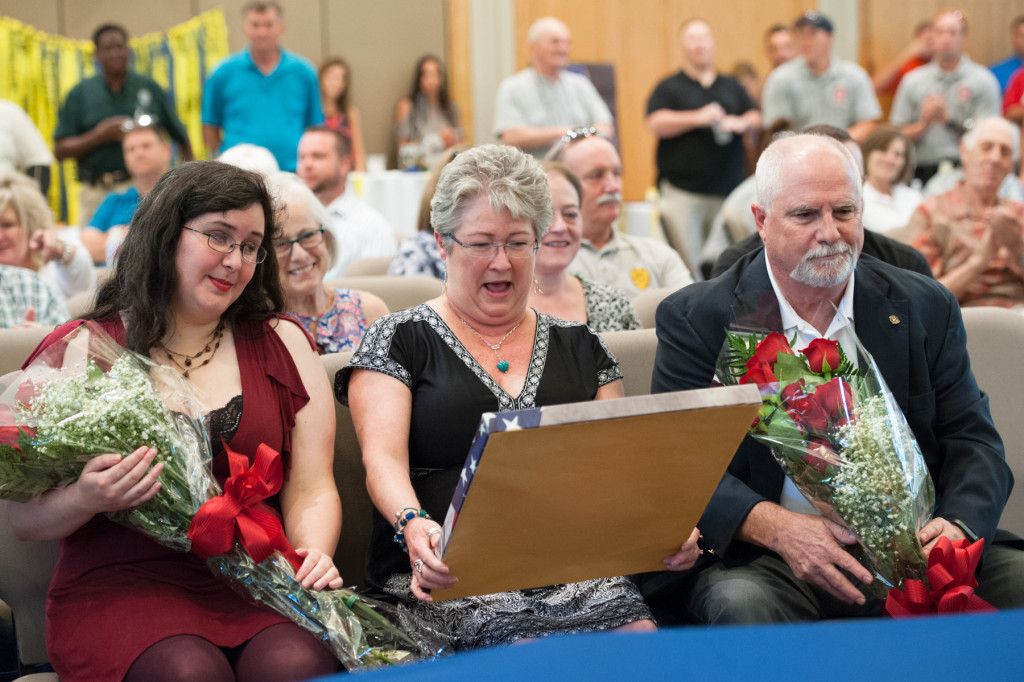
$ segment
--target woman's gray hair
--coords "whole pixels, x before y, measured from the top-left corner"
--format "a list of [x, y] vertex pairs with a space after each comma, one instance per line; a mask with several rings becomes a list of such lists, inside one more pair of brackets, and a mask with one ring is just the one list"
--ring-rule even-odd
[[505, 211], [516, 220], [529, 219], [538, 242], [547, 232], [552, 219], [551, 197], [545, 173], [538, 160], [514, 147], [494, 144], [480, 146], [458, 154], [442, 171], [431, 204], [431, 225], [435, 233], [448, 240], [461, 225], [464, 212], [470, 203], [479, 196], [486, 196], [490, 206], [495, 212]]
[[305, 203], [311, 211], [314, 218], [325, 230], [324, 237], [328, 248], [329, 258], [328, 268], [333, 267], [336, 256], [336, 245], [335, 238], [331, 230], [332, 219], [326, 208], [308, 187], [303, 180], [293, 173], [284, 171], [278, 171], [267, 176], [267, 183], [274, 199], [276, 213], [275, 222], [279, 229], [284, 215], [286, 214], [289, 206], [298, 203]]
[[858, 197], [862, 202], [862, 181], [860, 168], [851, 151], [841, 142], [825, 135], [813, 134], [796, 134], [787, 132], [778, 134], [760, 156], [756, 168], [756, 179], [757, 201], [767, 216], [770, 212], [773, 202], [781, 192], [781, 176], [783, 167], [795, 147], [815, 145], [829, 149], [841, 157], [846, 165], [850, 177], [857, 188]]

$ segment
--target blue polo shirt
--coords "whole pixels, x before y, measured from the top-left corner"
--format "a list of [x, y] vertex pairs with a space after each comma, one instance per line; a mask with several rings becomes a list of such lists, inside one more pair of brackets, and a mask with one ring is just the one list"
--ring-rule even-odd
[[281, 169], [291, 171], [296, 169], [298, 143], [305, 129], [324, 121], [320, 99], [318, 78], [311, 64], [301, 57], [282, 49], [280, 61], [274, 71], [265, 76], [255, 65], [247, 48], [224, 59], [205, 82], [202, 105], [202, 123], [222, 128], [222, 151], [241, 143], [249, 143], [265, 147], [273, 153]]
[[1014, 73], [1022, 66], [1024, 66], [1024, 60], [1012, 54], [1010, 57], [1004, 60], [990, 65], [989, 67], [999, 82], [1001, 92], [1005, 92], [1009, 82]]
[[140, 200], [140, 196], [136, 188], [132, 186], [123, 192], [110, 192], [95, 212], [90, 222], [90, 226], [104, 232], [115, 226], [128, 225]]

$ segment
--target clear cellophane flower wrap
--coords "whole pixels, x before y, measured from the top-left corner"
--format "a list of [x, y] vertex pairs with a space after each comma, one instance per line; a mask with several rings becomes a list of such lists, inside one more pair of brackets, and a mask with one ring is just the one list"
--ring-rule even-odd
[[[189, 529], [200, 509], [223, 492], [211, 471], [211, 449], [205, 425], [203, 402], [193, 385], [173, 370], [119, 346], [96, 324], [88, 321], [42, 351], [25, 370], [0, 377], [0, 499], [23, 502], [76, 480], [90, 457], [113, 452], [125, 455], [142, 446], [154, 447], [164, 468], [160, 475], [161, 487], [155, 497], [138, 507], [108, 514], [111, 519], [134, 528], [159, 543], [177, 551], [192, 551]], [[206, 558], [214, 574], [225, 577], [238, 592], [287, 617], [322, 641], [348, 669], [371, 668], [434, 657], [442, 651], [442, 638], [402, 608], [360, 596], [347, 589], [317, 591], [303, 588], [295, 579], [294, 562], [276, 549], [257, 562], [232, 536], [226, 551]]]
[[917, 534], [934, 510], [934, 487], [914, 435], [870, 354], [857, 342], [857, 365], [852, 364], [837, 342], [819, 339], [803, 349], [796, 350], [782, 334], [736, 326], [729, 332], [716, 366], [716, 378], [721, 384], [755, 383], [761, 392], [762, 406], [748, 433], [769, 447], [776, 460], [806, 499], [825, 517], [853, 531], [860, 545], [847, 548], [875, 576], [872, 584], [863, 588], [868, 595], [883, 600], [890, 588], [902, 589], [907, 580], [925, 580], [928, 564]]

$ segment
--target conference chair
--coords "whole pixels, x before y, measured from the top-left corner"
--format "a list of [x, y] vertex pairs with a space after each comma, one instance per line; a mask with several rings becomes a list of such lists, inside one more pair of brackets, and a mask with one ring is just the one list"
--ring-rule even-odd
[[384, 301], [389, 310], [393, 312], [410, 308], [440, 295], [443, 288], [443, 281], [426, 275], [402, 276], [369, 275], [357, 277], [348, 277], [327, 281], [326, 286], [364, 290], [377, 295]]
[[661, 301], [676, 290], [670, 287], [654, 288], [643, 291], [631, 300], [644, 329], [654, 329], [656, 308]]
[[1018, 482], [1001, 516], [1000, 527], [1018, 534], [1024, 534], [1024, 486], [1019, 483], [1024, 480], [1024, 422], [1019, 413], [1021, 391], [1024, 386], [1024, 368], [1011, 360], [1019, 351], [1024, 334], [1024, 315], [1008, 309], [989, 307], [970, 307], [962, 309], [972, 370], [981, 389], [988, 394], [994, 422], [1003, 440], [1007, 461]]
[[375, 257], [359, 259], [350, 264], [345, 271], [345, 277], [352, 277], [386, 275], [393, 257]]
[[32, 352], [53, 328], [47, 327], [28, 327], [21, 328], [0, 329], [0, 376], [18, 370]]

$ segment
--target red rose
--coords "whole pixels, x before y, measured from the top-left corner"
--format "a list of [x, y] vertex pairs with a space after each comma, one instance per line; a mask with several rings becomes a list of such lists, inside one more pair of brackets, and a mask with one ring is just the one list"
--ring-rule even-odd
[[828, 428], [829, 414], [814, 400], [812, 395], [806, 394], [804, 380], [800, 380], [788, 385], [780, 392], [781, 404], [791, 418], [800, 428], [802, 432], [814, 431], [821, 432]]
[[818, 386], [813, 396], [813, 400], [834, 420], [846, 418], [852, 411], [853, 401], [853, 393], [851, 385], [843, 379], [837, 377], [825, 384]]
[[35, 430], [30, 427], [21, 427], [14, 425], [0, 427], [0, 445], [8, 445], [20, 451], [20, 447], [17, 443], [19, 436], [19, 428], [31, 437], [35, 435]]
[[758, 363], [747, 371], [739, 381], [740, 384], [752, 383], [758, 385], [770, 384], [778, 381], [768, 363]]
[[823, 363], [826, 361], [831, 371], [835, 371], [839, 367], [840, 361], [840, 355], [838, 342], [824, 339], [814, 339], [807, 347], [800, 351], [807, 359], [810, 370], [815, 373], [823, 373]]
[[777, 357], [780, 352], [795, 355], [785, 336], [774, 331], [757, 344], [754, 358], [759, 358], [773, 366], [777, 362]]
[[806, 463], [814, 468], [819, 474], [824, 476], [827, 472], [827, 466], [839, 466], [841, 462], [837, 454], [833, 451], [829, 442], [823, 439], [815, 438], [809, 443], [807, 453], [801, 459]]
[[804, 379], [799, 379], [798, 381], [787, 385], [780, 391], [780, 398], [783, 404], [807, 397], [805, 390], [805, 383]]

